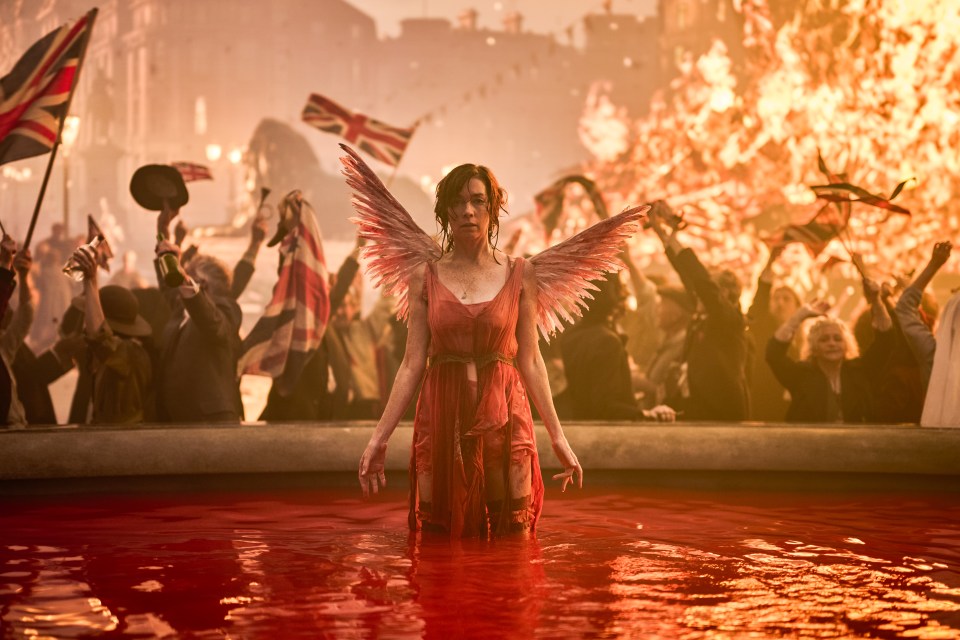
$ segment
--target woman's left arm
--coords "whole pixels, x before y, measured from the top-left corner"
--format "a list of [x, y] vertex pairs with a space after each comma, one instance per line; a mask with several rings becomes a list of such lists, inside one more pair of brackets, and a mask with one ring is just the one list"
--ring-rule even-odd
[[517, 327], [518, 350], [517, 365], [524, 385], [543, 421], [550, 437], [554, 452], [565, 471], [552, 477], [556, 480], [563, 479], [562, 490], [570, 483], [582, 487], [583, 471], [562, 430], [551, 395], [546, 368], [538, 345], [537, 322], [537, 281], [533, 265], [526, 261], [523, 266], [523, 283]]

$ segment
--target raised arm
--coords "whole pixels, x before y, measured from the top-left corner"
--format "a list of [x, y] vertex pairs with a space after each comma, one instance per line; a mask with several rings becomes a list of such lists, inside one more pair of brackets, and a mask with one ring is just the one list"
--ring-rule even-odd
[[875, 330], [879, 332], [886, 332], [892, 329], [893, 323], [886, 305], [883, 300], [881, 294], [881, 287], [876, 281], [869, 278], [864, 278], [862, 284], [865, 297], [871, 307], [872, 325]]
[[823, 315], [829, 310], [830, 306], [824, 301], [815, 299], [799, 308], [784, 324], [779, 327], [767, 344], [766, 353], [766, 360], [778, 381], [787, 388], [793, 387], [799, 377], [801, 365], [789, 357], [788, 352], [791, 343], [798, 329], [806, 319]]
[[262, 205], [261, 209], [254, 218], [251, 224], [249, 245], [245, 252], [234, 268], [231, 286], [231, 294], [234, 299], [238, 299], [243, 293], [250, 281], [255, 270], [255, 263], [259, 251], [266, 238], [267, 230], [267, 218], [270, 210], [268, 205]]
[[359, 481], [365, 497], [372, 491], [375, 495], [386, 483], [384, 467], [387, 443], [414, 396], [421, 382], [426, 366], [430, 335], [427, 317], [427, 304], [422, 295], [425, 267], [421, 270], [415, 271], [408, 282], [409, 327], [405, 353], [381, 418], [361, 458], [359, 468]]
[[537, 281], [533, 265], [525, 263], [517, 329], [518, 347], [517, 366], [526, 390], [533, 402], [547, 429], [555, 454], [565, 471], [552, 477], [562, 480], [562, 491], [569, 484], [575, 483], [582, 488], [583, 470], [565, 437], [554, 406], [549, 386], [546, 368], [539, 348], [537, 329]]
[[769, 257], [759, 276], [754, 298], [748, 311], [748, 320], [751, 325], [765, 321], [771, 316], [769, 308], [774, 276], [773, 265], [785, 249], [785, 245], [778, 245], [771, 248]]
[[14, 312], [10, 324], [0, 338], [0, 347], [11, 360], [29, 333], [34, 317], [34, 311], [29, 277], [32, 261], [29, 249], [23, 249], [16, 252], [12, 265], [19, 281], [18, 306]]
[[98, 275], [98, 265], [95, 253], [86, 247], [82, 246], [75, 250], [72, 257], [78, 264], [83, 275], [84, 305], [84, 330], [87, 338], [95, 338], [105, 323], [105, 316], [99, 298]]
[[929, 262], [912, 283], [905, 288], [897, 302], [894, 310], [902, 332], [911, 350], [922, 367], [925, 380], [928, 380], [933, 364], [934, 355], [936, 348], [936, 341], [931, 329], [921, 318], [919, 310], [924, 289], [928, 286], [934, 276], [950, 257], [952, 245], [948, 240], [935, 245]]

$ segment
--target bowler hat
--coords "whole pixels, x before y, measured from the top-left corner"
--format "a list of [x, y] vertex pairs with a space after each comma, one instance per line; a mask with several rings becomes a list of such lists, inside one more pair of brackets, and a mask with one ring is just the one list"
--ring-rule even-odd
[[178, 170], [168, 165], [150, 164], [138, 168], [133, 174], [130, 185], [130, 192], [138, 204], [149, 210], [160, 211], [163, 207], [163, 200], [167, 199], [171, 207], [176, 208], [184, 206], [189, 201], [189, 194], [182, 177]]
[[109, 285], [99, 289], [100, 301], [107, 323], [114, 332], [128, 336], [135, 337], [149, 336], [153, 333], [150, 325], [139, 313], [139, 302], [133, 293], [127, 288], [115, 285]]

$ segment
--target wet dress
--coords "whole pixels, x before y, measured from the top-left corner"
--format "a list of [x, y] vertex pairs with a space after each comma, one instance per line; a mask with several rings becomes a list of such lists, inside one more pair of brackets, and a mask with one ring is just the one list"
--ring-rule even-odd
[[[431, 338], [427, 368], [417, 404], [412, 458], [410, 520], [411, 528], [444, 532], [455, 538], [534, 529], [542, 508], [543, 484], [539, 467], [530, 405], [516, 365], [518, 342], [516, 333], [522, 290], [524, 259], [513, 259], [507, 281], [491, 301], [465, 305], [439, 280], [435, 262], [427, 265], [423, 289]], [[515, 471], [529, 464], [531, 483], [530, 495], [510, 497], [511, 464]], [[487, 503], [486, 483], [492, 474], [501, 474], [505, 497]], [[432, 475], [432, 497], [428, 503], [420, 501], [417, 489], [417, 474]]]

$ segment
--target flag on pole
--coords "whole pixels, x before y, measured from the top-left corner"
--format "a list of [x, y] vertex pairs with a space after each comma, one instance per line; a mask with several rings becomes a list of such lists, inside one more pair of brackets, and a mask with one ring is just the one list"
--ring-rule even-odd
[[416, 128], [416, 124], [408, 129], [391, 126], [362, 114], [350, 111], [329, 99], [318, 94], [311, 94], [302, 113], [303, 121], [323, 131], [338, 135], [380, 161], [392, 166], [398, 165]]
[[69, 104], [72, 89], [78, 76], [82, 53], [96, 13], [94, 9], [81, 18], [50, 33], [34, 44], [19, 60], [10, 72], [0, 80], [0, 165], [49, 152], [54, 146]]
[[185, 182], [189, 182], [201, 180], [213, 180], [213, 177], [208, 167], [200, 164], [188, 162], [174, 162], [170, 165], [179, 172]]
[[104, 238], [97, 247], [97, 252], [98, 262], [101, 268], [108, 272], [110, 271], [109, 262], [114, 256], [114, 254], [107, 238], [98, 224], [91, 215], [88, 215], [88, 226], [87, 243], [91, 241], [98, 235]]
[[280, 225], [289, 224], [292, 230], [285, 235], [280, 246], [281, 265], [272, 298], [261, 317], [243, 343], [243, 354], [238, 365], [238, 373], [273, 377], [282, 395], [289, 395], [294, 389], [305, 366], [319, 346], [329, 319], [329, 286], [320, 230], [314, 211], [298, 189], [286, 196], [280, 204]]

